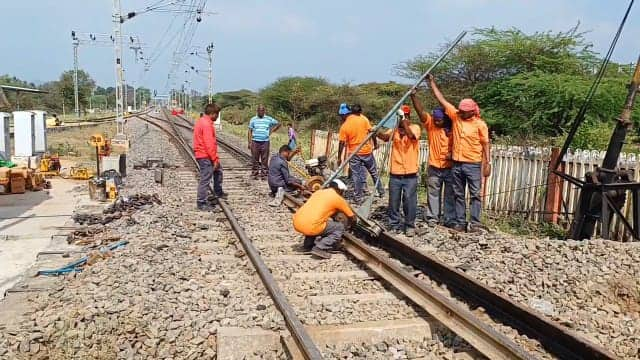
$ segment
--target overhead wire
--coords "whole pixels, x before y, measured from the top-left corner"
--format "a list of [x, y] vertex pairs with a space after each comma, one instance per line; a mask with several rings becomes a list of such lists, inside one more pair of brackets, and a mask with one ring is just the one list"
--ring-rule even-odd
[[604, 76], [611, 57], [627, 20], [629, 14], [635, 0], [630, 0], [630, 1], [624, 16], [619, 25], [616, 33], [605, 56], [602, 61], [600, 67], [592, 84], [575, 118], [566, 140], [561, 149], [560, 154], [552, 168], [554, 172], [557, 170], [563, 157], [566, 153], [579, 127], [585, 119], [586, 111], [590, 104], [592, 99], [596, 92], [601, 81]]

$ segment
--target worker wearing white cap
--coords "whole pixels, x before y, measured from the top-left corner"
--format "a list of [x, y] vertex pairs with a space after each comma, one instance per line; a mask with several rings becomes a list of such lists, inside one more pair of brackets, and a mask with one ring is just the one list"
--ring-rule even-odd
[[317, 257], [325, 259], [329, 259], [332, 255], [328, 252], [333, 249], [343, 235], [345, 228], [344, 224], [331, 218], [338, 212], [342, 212], [348, 217], [351, 223], [355, 218], [354, 213], [347, 202], [342, 195], [347, 188], [343, 181], [336, 179], [330, 183], [328, 188], [319, 190], [313, 193], [303, 206], [298, 209], [293, 217], [293, 225], [295, 230], [305, 235], [305, 240], [303, 245], [306, 250], [311, 250], [311, 254]]

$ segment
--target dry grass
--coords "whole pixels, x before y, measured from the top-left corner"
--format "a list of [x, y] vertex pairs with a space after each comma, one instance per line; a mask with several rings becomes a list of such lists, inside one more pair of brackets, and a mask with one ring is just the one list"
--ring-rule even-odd
[[50, 153], [58, 153], [64, 166], [69, 166], [73, 165], [82, 166], [94, 166], [96, 161], [95, 150], [89, 143], [89, 139], [91, 135], [98, 133], [105, 135], [110, 139], [115, 133], [115, 123], [106, 123], [94, 126], [78, 128], [71, 128], [62, 131], [50, 132], [47, 135], [48, 139], [48, 149]]

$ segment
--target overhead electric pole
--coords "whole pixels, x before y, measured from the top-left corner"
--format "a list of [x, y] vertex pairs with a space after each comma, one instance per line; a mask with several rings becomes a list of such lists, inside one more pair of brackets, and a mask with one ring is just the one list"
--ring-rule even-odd
[[116, 92], [116, 119], [117, 129], [116, 134], [112, 142], [119, 145], [126, 145], [127, 141], [124, 131], [124, 120], [123, 81], [122, 48], [122, 28], [121, 5], [120, 0], [113, 0], [113, 20], [114, 52], [115, 68], [116, 84], [115, 88]]
[[212, 103], [213, 87], [213, 80], [212, 59], [212, 55], [214, 47], [213, 43], [211, 43], [207, 46], [206, 50], [208, 54], [208, 103]]
[[78, 72], [78, 48], [80, 43], [78, 39], [75, 35], [75, 32], [72, 32], [73, 45], [74, 61], [74, 90], [75, 112], [77, 117], [80, 118], [79, 95]]

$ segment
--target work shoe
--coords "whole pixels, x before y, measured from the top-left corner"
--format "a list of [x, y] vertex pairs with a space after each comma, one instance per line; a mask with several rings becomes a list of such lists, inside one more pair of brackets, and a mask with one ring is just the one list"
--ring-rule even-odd
[[198, 203], [197, 208], [199, 211], [203, 211], [210, 212], [214, 210], [214, 207], [209, 204], [199, 204]]
[[312, 255], [322, 259], [329, 259], [331, 258], [331, 254], [330, 253], [315, 246], [311, 249], [311, 253]]
[[271, 206], [276, 207], [280, 205], [281, 204], [284, 197], [284, 192], [285, 192], [283, 187], [278, 187], [278, 189], [274, 198], [268, 205]]
[[484, 226], [481, 224], [475, 224], [471, 223], [473, 224], [469, 224], [468, 228], [468, 232], [471, 233], [483, 233], [488, 232], [488, 229]]
[[438, 225], [438, 221], [435, 219], [429, 219], [426, 221], [428, 226], [430, 227], [434, 227]]
[[216, 197], [222, 199], [226, 200], [228, 197], [228, 193], [227, 193], [223, 191], [224, 192], [222, 192], [218, 194], [216, 194]]
[[407, 228], [405, 232], [405, 235], [410, 238], [411, 238], [415, 236], [416, 232], [415, 228]]
[[305, 237], [304, 241], [302, 246], [303, 250], [307, 251], [311, 251], [312, 249], [315, 245], [315, 237]]
[[454, 230], [460, 232], [466, 232], [466, 226], [462, 225], [456, 225], [451, 228]]
[[394, 234], [402, 234], [403, 230], [400, 228], [396, 228], [392, 230], [396, 233]]

